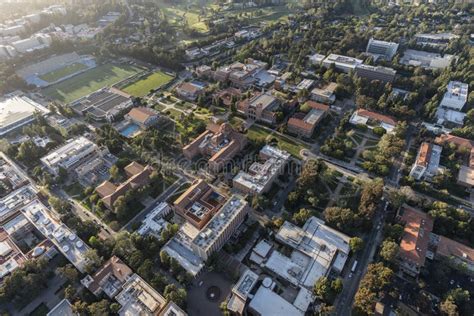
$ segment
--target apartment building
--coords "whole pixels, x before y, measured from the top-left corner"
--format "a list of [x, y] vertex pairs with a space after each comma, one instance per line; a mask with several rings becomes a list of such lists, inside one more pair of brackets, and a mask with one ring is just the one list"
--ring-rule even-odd
[[423, 142], [420, 147], [414, 164], [411, 170], [409, 175], [415, 179], [420, 180], [423, 178], [430, 178], [438, 174], [439, 170], [439, 165], [442, 151], [442, 147], [438, 145], [426, 142]]
[[226, 123], [220, 125], [212, 124], [208, 125], [206, 130], [189, 144], [183, 148], [183, 154], [187, 159], [191, 160], [200, 155], [206, 157], [210, 157], [208, 161], [209, 169], [214, 172], [218, 172], [237, 154], [246, 146], [247, 140], [244, 135], [234, 131], [230, 124]]
[[375, 38], [370, 38], [366, 50], [367, 53], [371, 54], [374, 58], [375, 59], [382, 58], [388, 60], [392, 60], [396, 53], [399, 45], [398, 43], [384, 41], [373, 39]]
[[233, 178], [233, 187], [241, 192], [245, 194], [257, 194], [259, 195], [269, 191], [272, 185], [278, 176], [283, 173], [286, 165], [290, 158], [290, 154], [287, 152], [271, 146], [269, 145], [265, 145], [260, 152], [259, 155], [261, 162], [254, 162], [249, 168], [248, 172], [242, 171], [242, 170]]

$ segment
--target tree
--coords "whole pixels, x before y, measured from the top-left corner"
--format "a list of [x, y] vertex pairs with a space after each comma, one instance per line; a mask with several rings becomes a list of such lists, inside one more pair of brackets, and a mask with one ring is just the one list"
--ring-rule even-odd
[[87, 263], [84, 270], [88, 273], [91, 274], [98, 268], [102, 265], [103, 258], [99, 256], [97, 250], [95, 249], [88, 249], [84, 255]]
[[76, 268], [71, 264], [66, 264], [66, 265], [62, 267], [58, 267], [56, 270], [58, 274], [67, 279], [70, 284], [73, 284], [77, 282], [79, 278], [79, 274]]
[[88, 308], [87, 308], [90, 315], [108, 315], [110, 311], [110, 303], [108, 300], [104, 299], [98, 302], [95, 302], [89, 305]]
[[331, 282], [328, 278], [324, 276], [325, 277], [320, 277], [316, 282], [313, 288], [313, 292], [315, 296], [322, 300], [327, 301], [329, 297], [331, 294]]
[[181, 307], [183, 307], [186, 300], [187, 294], [186, 290], [182, 288], [178, 289], [176, 285], [174, 284], [169, 284], [165, 287], [164, 292], [164, 296], [167, 300], [175, 302], [175, 303]]
[[109, 170], [110, 175], [111, 177], [114, 181], [118, 181], [120, 178], [120, 170], [116, 165], [112, 165], [112, 166]]
[[128, 209], [127, 208], [127, 202], [125, 198], [125, 196], [119, 196], [113, 204], [113, 207], [117, 215], [117, 218], [122, 219], [126, 218]]
[[393, 263], [398, 255], [399, 251], [399, 245], [396, 243], [390, 240], [384, 240], [381, 247], [380, 254], [380, 255], [385, 261]]
[[165, 267], [169, 267], [170, 263], [170, 257], [167, 252], [162, 250], [160, 253], [160, 260], [161, 264]]
[[293, 214], [292, 219], [298, 226], [302, 226], [311, 216], [311, 211], [305, 208], [301, 208], [297, 213]]
[[360, 285], [355, 297], [354, 305], [357, 310], [363, 313], [370, 315], [373, 311], [373, 307], [377, 300], [380, 296], [382, 291], [391, 281], [393, 275], [393, 271], [390, 268], [386, 267], [381, 263], [377, 263], [373, 264], [368, 264], [367, 272], [360, 282]]
[[459, 314], [458, 308], [455, 302], [452, 297], [447, 297], [440, 305], [440, 310], [444, 315], [453, 316], [458, 316]]
[[359, 237], [352, 237], [349, 242], [350, 248], [353, 253], [356, 253], [363, 249], [364, 244], [363, 240]]

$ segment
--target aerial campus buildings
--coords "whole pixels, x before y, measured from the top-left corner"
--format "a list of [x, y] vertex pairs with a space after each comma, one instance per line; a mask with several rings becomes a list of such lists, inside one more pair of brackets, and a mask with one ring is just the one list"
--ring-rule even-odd
[[227, 123], [220, 124], [222, 125], [210, 124], [208, 125], [206, 130], [190, 143], [183, 148], [183, 154], [187, 159], [191, 160], [200, 155], [206, 157], [210, 157], [208, 161], [209, 168], [211, 171], [218, 172], [236, 155], [246, 146], [247, 141], [244, 135], [234, 131], [231, 125]]
[[255, 194], [259, 195], [268, 191], [277, 177], [284, 172], [285, 167], [290, 158], [290, 154], [287, 152], [271, 146], [266, 145], [260, 150], [259, 157], [264, 162], [254, 162], [249, 168], [248, 172], [242, 171], [242, 170], [233, 178], [233, 187], [238, 190], [244, 193], [253, 195]]
[[392, 42], [383, 41], [374, 39], [375, 38], [371, 38], [368, 43], [367, 47], [366, 52], [374, 57], [374, 59], [382, 58], [388, 60], [392, 60], [396, 53], [398, 48], [399, 44]]
[[0, 99], [0, 136], [3, 136], [9, 133], [17, 130], [35, 120], [35, 113], [42, 115], [50, 112], [47, 108], [32, 100], [26, 96], [19, 92], [15, 92]]
[[195, 276], [200, 272], [209, 256], [220, 249], [227, 241], [244, 220], [249, 210], [248, 204], [244, 197], [236, 194], [228, 196], [220, 192], [203, 180], [196, 180], [191, 187], [186, 190], [173, 204], [174, 213], [184, 218], [186, 222], [181, 228], [177, 235], [167, 243], [163, 250], [178, 261], [186, 271]]

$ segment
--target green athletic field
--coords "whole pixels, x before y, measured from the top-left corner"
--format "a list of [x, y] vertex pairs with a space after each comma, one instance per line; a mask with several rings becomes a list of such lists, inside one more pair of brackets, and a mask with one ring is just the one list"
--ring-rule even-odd
[[120, 89], [131, 95], [139, 97], [147, 95], [150, 91], [168, 83], [174, 78], [164, 72], [158, 71], [147, 76], [137, 81], [126, 86]]
[[54, 85], [47, 87], [42, 90], [43, 94], [48, 97], [64, 103], [69, 103], [77, 99], [87, 95], [106, 86], [110, 86], [138, 73], [143, 72], [145, 69], [130, 65], [124, 64], [125, 65], [105, 64], [92, 69]]
[[39, 76], [39, 78], [45, 81], [50, 82], [54, 82], [62, 78], [70, 75], [87, 68], [88, 67], [81, 63], [74, 63], [53, 71]]

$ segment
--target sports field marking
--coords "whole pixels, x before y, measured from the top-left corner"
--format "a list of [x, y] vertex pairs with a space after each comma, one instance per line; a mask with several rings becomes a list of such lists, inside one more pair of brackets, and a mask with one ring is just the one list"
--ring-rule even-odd
[[156, 89], [170, 82], [174, 78], [164, 72], [158, 71], [147, 76], [120, 89], [133, 96], [141, 97], [147, 95], [151, 90]]

